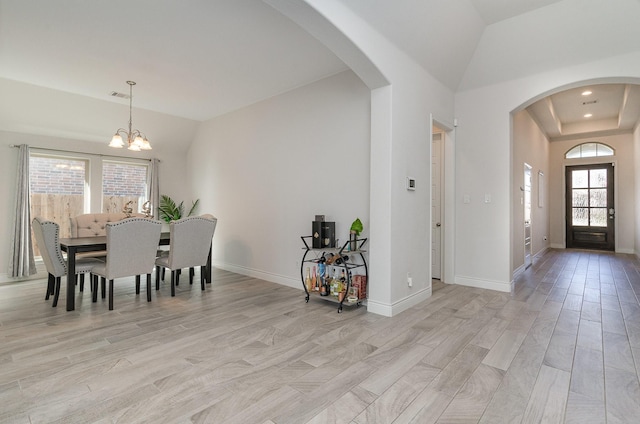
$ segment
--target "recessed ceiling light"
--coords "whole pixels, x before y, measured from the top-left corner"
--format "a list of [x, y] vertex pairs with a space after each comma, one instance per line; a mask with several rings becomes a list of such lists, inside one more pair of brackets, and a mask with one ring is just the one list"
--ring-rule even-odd
[[584, 115], [584, 118], [588, 118], [592, 117], [592, 114], [590, 113], [588, 113]]
[[587, 96], [592, 94], [592, 91], [588, 90], [587, 90], [583, 92], [582, 91], [582, 96]]

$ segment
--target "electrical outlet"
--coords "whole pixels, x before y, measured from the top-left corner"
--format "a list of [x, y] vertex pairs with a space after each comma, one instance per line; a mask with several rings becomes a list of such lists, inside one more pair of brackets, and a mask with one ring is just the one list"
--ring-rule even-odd
[[407, 273], [407, 281], [408, 287], [412, 287], [413, 283], [411, 273]]

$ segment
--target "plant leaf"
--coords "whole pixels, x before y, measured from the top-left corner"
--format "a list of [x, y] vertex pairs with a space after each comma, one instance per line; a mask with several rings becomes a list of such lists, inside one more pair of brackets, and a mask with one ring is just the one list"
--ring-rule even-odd
[[358, 237], [360, 234], [363, 230], [363, 225], [359, 218], [355, 218], [357, 219], [352, 223], [350, 230], [351, 231], [353, 231]]
[[199, 203], [199, 199], [198, 199], [192, 203], [192, 206], [187, 216], [192, 216], [194, 214]]
[[181, 219], [182, 213], [181, 208], [183, 208], [182, 203], [178, 205], [170, 197], [166, 195], [162, 195], [159, 208], [160, 216], [161, 220], [162, 219], [167, 223], [173, 220]]
[[160, 217], [162, 219], [167, 223], [174, 219], [177, 212], [177, 207], [175, 203], [169, 196], [165, 195], [161, 195], [160, 204], [158, 208]]

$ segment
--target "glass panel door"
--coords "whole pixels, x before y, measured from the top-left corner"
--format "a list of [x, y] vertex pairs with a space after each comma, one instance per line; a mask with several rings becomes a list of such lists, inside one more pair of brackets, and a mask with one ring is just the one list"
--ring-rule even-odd
[[613, 164], [597, 164], [566, 167], [566, 191], [567, 195], [566, 206], [567, 227], [566, 242], [568, 248], [582, 248], [608, 250], [615, 250], [615, 239], [614, 181]]

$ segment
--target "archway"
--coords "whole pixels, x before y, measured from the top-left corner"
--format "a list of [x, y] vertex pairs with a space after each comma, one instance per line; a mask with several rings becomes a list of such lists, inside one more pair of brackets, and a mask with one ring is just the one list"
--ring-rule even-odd
[[[533, 195], [534, 199], [533, 218], [533, 253], [539, 255], [549, 248], [565, 248], [567, 223], [565, 203], [566, 194], [564, 170], [569, 163], [563, 156], [570, 148], [583, 142], [597, 142], [612, 143], [623, 148], [621, 154], [609, 161], [616, 164], [617, 181], [622, 182], [615, 190], [621, 193], [616, 199], [615, 218], [620, 228], [635, 228], [635, 216], [633, 212], [636, 203], [637, 193], [628, 182], [635, 180], [635, 161], [631, 160], [637, 154], [638, 142], [634, 132], [638, 124], [640, 105], [640, 79], [614, 77], [579, 81], [555, 88], [532, 98], [511, 112], [512, 185], [511, 228], [511, 253], [512, 275], [517, 275], [524, 267], [523, 237], [520, 231], [523, 219], [521, 177], [522, 162], [534, 161]], [[584, 122], [567, 123], [564, 132], [549, 130], [549, 123], [541, 109], [556, 115], [559, 130], [563, 124], [558, 115], [567, 114], [567, 110], [555, 110], [554, 108], [567, 108], [567, 104], [562, 104], [571, 93], [579, 97], [579, 106], [573, 106], [580, 114], [579, 118], [584, 118]], [[602, 94], [603, 98], [586, 93], [605, 88], [609, 93], [618, 90], [620, 107], [615, 107], [618, 117], [600, 117], [594, 122], [591, 114], [585, 114], [593, 109], [603, 111], [595, 107], [611, 101], [608, 93]], [[626, 232], [616, 244], [616, 251], [634, 253], [637, 235]], [[572, 162], [581, 165], [594, 164], [603, 159], [583, 158]], [[544, 156], [536, 155], [541, 151], [545, 151]]]

